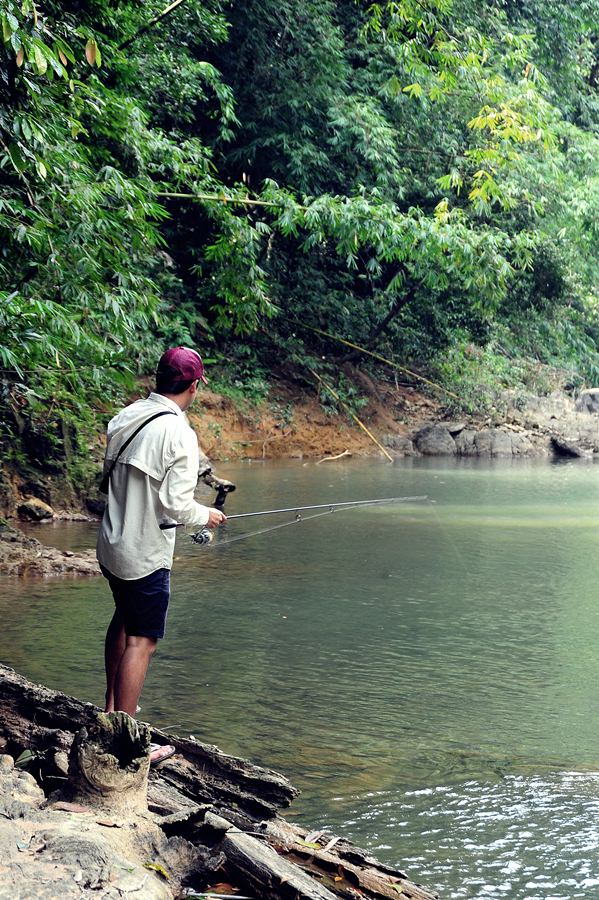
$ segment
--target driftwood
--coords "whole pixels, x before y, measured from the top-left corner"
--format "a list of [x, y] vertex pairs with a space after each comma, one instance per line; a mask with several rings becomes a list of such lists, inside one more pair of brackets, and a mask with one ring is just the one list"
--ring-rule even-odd
[[[218, 748], [156, 730], [121, 713], [104, 715], [94, 706], [28, 681], [10, 669], [0, 666], [0, 751], [15, 758], [24, 752], [26, 765], [50, 796], [48, 808], [55, 817], [61, 809], [85, 818], [88, 844], [98, 828], [111, 832], [114, 847], [124, 852], [108, 825], [122, 826], [122, 834], [135, 835], [136, 841], [127, 845], [136, 879], [150, 879], [138, 896], [180, 897], [186, 884], [199, 893], [217, 882], [227, 883], [256, 900], [334, 900], [338, 898], [411, 898], [415, 900], [433, 900], [437, 895], [412, 883], [403, 873], [384, 865], [343, 838], [321, 832], [312, 834], [280, 817], [279, 810], [288, 807], [298, 792], [284, 776], [222, 753]], [[100, 855], [104, 862], [77, 882], [71, 874], [70, 885], [84, 885], [79, 893], [59, 892], [67, 896], [81, 896], [87, 883], [103, 890], [98, 896], [121, 896], [133, 887], [112, 892], [112, 879], [123, 874], [109, 865], [110, 854], [103, 843], [98, 853], [89, 851], [87, 859]], [[175, 744], [177, 754], [148, 771], [147, 754], [149, 739]], [[9, 774], [12, 762], [9, 756], [0, 757], [0, 783], [3, 777], [2, 759]], [[11, 773], [13, 789], [20, 777], [31, 778], [28, 773]], [[144, 872], [142, 859], [153, 861]], [[7, 856], [7, 869], [11, 873], [11, 856]], [[0, 817], [0, 850], [3, 825]], [[34, 816], [51, 815], [38, 810]], [[171, 872], [166, 886], [164, 873]], [[64, 768], [68, 753], [68, 776]]]
[[335, 455], [330, 456], [326, 456], [320, 459], [316, 463], [317, 466], [324, 462], [330, 461], [334, 461], [352, 455], [350, 450], [347, 449], [342, 452]]

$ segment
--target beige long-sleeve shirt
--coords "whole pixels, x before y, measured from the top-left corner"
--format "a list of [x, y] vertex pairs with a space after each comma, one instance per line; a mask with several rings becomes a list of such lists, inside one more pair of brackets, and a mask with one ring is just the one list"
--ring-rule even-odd
[[111, 476], [107, 503], [97, 542], [97, 557], [99, 562], [114, 575], [125, 580], [142, 578], [160, 568], [172, 568], [176, 529], [160, 530], [160, 524], [174, 522], [190, 525], [205, 525], [208, 520], [208, 508], [194, 501], [199, 465], [199, 450], [196, 436], [188, 423], [185, 413], [171, 400], [157, 393], [151, 393], [147, 399], [136, 401], [119, 412], [109, 423], [107, 433], [107, 447], [104, 469], [105, 473], [123, 444], [141, 423], [161, 411], [172, 411], [176, 415], [164, 415], [146, 425], [119, 457]]

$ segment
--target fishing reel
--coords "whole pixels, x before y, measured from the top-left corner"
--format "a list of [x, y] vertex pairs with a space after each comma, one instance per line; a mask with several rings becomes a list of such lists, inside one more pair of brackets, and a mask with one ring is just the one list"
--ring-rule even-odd
[[191, 538], [194, 543], [201, 545], [209, 544], [213, 541], [214, 537], [214, 532], [205, 526], [198, 531], [191, 534]]

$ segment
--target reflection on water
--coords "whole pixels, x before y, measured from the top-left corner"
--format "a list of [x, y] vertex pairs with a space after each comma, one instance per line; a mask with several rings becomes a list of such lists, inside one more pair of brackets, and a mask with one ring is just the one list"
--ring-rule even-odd
[[[220, 467], [240, 488], [228, 501], [229, 512], [382, 496], [427, 494], [429, 502], [337, 513], [224, 547], [195, 547], [184, 534], [179, 536], [167, 636], [154, 660], [142, 700], [142, 716], [285, 772], [303, 791], [290, 816], [345, 833], [449, 897], [599, 897], [592, 862], [599, 754], [596, 740], [599, 618], [596, 600], [599, 521], [599, 468], [584, 464], [478, 464], [416, 460], [390, 466], [378, 463], [248, 464]], [[105, 583], [100, 579], [53, 582], [4, 580], [0, 597], [2, 659], [29, 676], [98, 703], [102, 697], [102, 636], [112, 609]], [[93, 545], [93, 527], [71, 525], [66, 533], [72, 546]], [[233, 537], [249, 527], [231, 522], [224, 536]], [[43, 527], [35, 534], [51, 543], [57, 534]]]
[[402, 862], [408, 872], [417, 872], [424, 882], [449, 885], [448, 894], [453, 898], [526, 898], [530, 900], [568, 900], [599, 897], [599, 873], [597, 867], [597, 848], [599, 841], [599, 776], [576, 773], [562, 773], [544, 777], [510, 775], [497, 782], [469, 780], [461, 783], [403, 792], [374, 793], [360, 798], [344, 826], [346, 831], [356, 828], [367, 830], [376, 855], [382, 855], [395, 848], [397, 833], [401, 834]]

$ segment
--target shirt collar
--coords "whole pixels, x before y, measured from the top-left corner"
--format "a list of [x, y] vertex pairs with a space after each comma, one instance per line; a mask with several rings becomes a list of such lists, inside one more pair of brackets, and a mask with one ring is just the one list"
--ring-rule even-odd
[[168, 408], [173, 410], [177, 415], [183, 416], [184, 414], [180, 407], [173, 401], [163, 395], [156, 392], [150, 392], [148, 399], [152, 401], [160, 404]]

